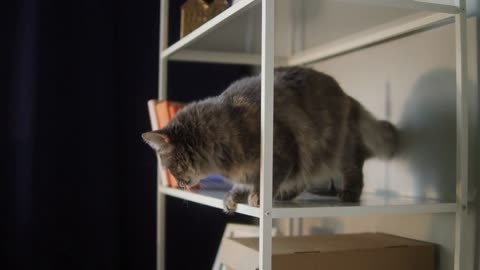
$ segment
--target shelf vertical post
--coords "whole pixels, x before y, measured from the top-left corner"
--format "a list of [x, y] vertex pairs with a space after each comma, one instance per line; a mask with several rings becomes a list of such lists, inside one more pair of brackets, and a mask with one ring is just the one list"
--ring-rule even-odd
[[[169, 7], [168, 0], [161, 0], [160, 4], [159, 47], [159, 63], [158, 90], [159, 100], [167, 99], [167, 59], [160, 56], [162, 52], [168, 45], [168, 13]], [[165, 218], [165, 203], [166, 199], [164, 194], [160, 192], [159, 187], [162, 183], [160, 170], [161, 162], [158, 162], [157, 169], [157, 186], [156, 190], [157, 194], [157, 204], [156, 213], [157, 217], [156, 222], [157, 222], [156, 257], [156, 270], [165, 270], [165, 227], [166, 223]]]
[[262, 28], [261, 51], [261, 166], [260, 189], [260, 204], [261, 214], [260, 218], [259, 265], [261, 270], [272, 270], [272, 191], [273, 169], [273, 123], [274, 83], [274, 17], [275, 11], [274, 0], [262, 0]]
[[[157, 221], [156, 219], [157, 225], [157, 240], [156, 249], [157, 247], [156, 254], [156, 270], [165, 270], [165, 223], [166, 225], [165, 218], [165, 194], [161, 193], [157, 187]], [[161, 185], [160, 178], [158, 175], [157, 185]]]
[[261, 270], [272, 270], [272, 193], [273, 171], [273, 123], [274, 79], [274, 20], [275, 8], [273, 0], [262, 0], [262, 24], [261, 59], [261, 160], [260, 199], [260, 206], [262, 215], [260, 218], [260, 236], [259, 249], [260, 253], [259, 260], [259, 265]]
[[469, 221], [470, 217], [468, 193], [469, 179], [469, 106], [469, 101], [467, 85], [467, 66], [466, 13], [466, 7], [465, 0], [458, 0], [457, 2], [461, 12], [455, 15], [456, 72], [456, 92], [457, 124], [456, 176], [457, 180], [457, 206], [455, 228], [455, 242], [454, 265], [454, 270], [472, 270], [474, 262], [470, 255], [470, 245], [469, 234], [470, 228]]
[[168, 47], [168, 13], [169, 7], [168, 0], [161, 0], [160, 7], [160, 27], [159, 50], [159, 71], [158, 82], [159, 100], [163, 100], [167, 98], [167, 61], [168, 61], [167, 57], [162, 57], [162, 51]]

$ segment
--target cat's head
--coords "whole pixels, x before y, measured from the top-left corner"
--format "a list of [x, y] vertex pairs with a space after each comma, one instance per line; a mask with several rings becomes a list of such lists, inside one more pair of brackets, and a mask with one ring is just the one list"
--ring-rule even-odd
[[163, 166], [169, 170], [171, 174], [175, 177], [180, 187], [191, 186], [195, 186], [200, 180], [205, 178], [209, 173], [210, 165], [208, 159], [203, 156], [201, 147], [194, 145], [192, 138], [188, 137], [192, 135], [188, 131], [182, 130], [174, 126], [167, 126], [166, 128], [142, 134], [144, 141], [152, 147], [160, 157]]

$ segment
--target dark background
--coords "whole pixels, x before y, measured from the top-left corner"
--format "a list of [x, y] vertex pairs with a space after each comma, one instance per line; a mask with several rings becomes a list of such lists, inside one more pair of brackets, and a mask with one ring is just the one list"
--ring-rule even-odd
[[[156, 191], [156, 162], [153, 152], [141, 141], [140, 134], [150, 129], [146, 105], [146, 100], [157, 97], [158, 61], [159, 1], [107, 0], [73, 1], [49, 0], [19, 0], [2, 3], [1, 24], [7, 28], [2, 33], [1, 71], [0, 107], [2, 126], [0, 143], [1, 155], [0, 186], [2, 211], [0, 244], [2, 253], [0, 269], [155, 269], [156, 227], [155, 223]], [[250, 222], [248, 218], [240, 216], [227, 217], [219, 209], [212, 209], [172, 198], [167, 198], [167, 269], [209, 269], [212, 264], [225, 223], [231, 221]], [[248, 73], [248, 68], [235, 66], [170, 63], [169, 99], [185, 102], [221, 92], [231, 81]], [[171, 43], [178, 35], [178, 6], [184, 1], [171, 1]]]

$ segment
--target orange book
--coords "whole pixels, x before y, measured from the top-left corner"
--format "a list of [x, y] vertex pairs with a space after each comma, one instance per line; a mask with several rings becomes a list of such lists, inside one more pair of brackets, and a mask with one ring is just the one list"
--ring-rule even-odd
[[175, 103], [169, 103], [168, 107], [171, 119], [172, 118], [173, 118], [179, 110], [183, 108], [183, 105], [182, 105]]
[[158, 121], [159, 127], [160, 129], [166, 126], [170, 120], [171, 119], [168, 107], [168, 101], [161, 101], [156, 104], [156, 110]]
[[168, 107], [168, 108], [170, 119], [170, 120], [173, 119], [174, 115], [175, 117], [175, 112], [174, 108], [170, 103]]
[[167, 179], [170, 187], [177, 188], [178, 186], [178, 184], [174, 176], [167, 170]]

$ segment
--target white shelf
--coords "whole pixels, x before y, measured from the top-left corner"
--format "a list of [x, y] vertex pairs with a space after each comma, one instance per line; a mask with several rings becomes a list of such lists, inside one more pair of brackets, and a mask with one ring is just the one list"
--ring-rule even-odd
[[424, 12], [405, 17], [393, 21], [349, 36], [317, 47], [308, 49], [295, 54], [289, 57], [287, 60], [288, 65], [301, 65], [325, 59], [344, 53], [358, 49], [387, 40], [398, 36], [416, 31], [428, 26], [445, 20], [453, 17], [454, 15], [443, 13], [429, 13]]
[[[160, 193], [181, 199], [189, 201], [216, 208], [223, 209], [223, 199], [226, 192], [224, 191], [209, 191], [203, 190], [196, 192], [187, 191], [168, 187], [160, 186], [158, 190]], [[260, 217], [260, 209], [243, 204], [239, 204], [236, 211], [238, 213], [256, 217]]]
[[170, 60], [178, 61], [199, 62], [217, 63], [228, 64], [237, 64], [256, 65], [260, 65], [260, 55], [258, 54], [241, 53], [235, 52], [221, 52], [209, 51], [193, 50], [189, 50], [185, 49], [180, 51], [174, 55], [170, 57]]
[[456, 5], [454, 0], [333, 0], [335, 1], [342, 2], [357, 3], [361, 2], [367, 4], [393, 7], [411, 9], [415, 9], [434, 12], [454, 14], [460, 12], [460, 9]]
[[[436, 213], [455, 213], [457, 205], [453, 202], [444, 202], [439, 200], [372, 194], [366, 193], [362, 195], [361, 203], [345, 203], [341, 202], [335, 197], [323, 196], [319, 196], [308, 193], [304, 193], [293, 201], [277, 201], [273, 203], [272, 218], [320, 217], [351, 216], [365, 216], [395, 214], [413, 214]], [[159, 187], [159, 192], [174, 197], [208, 206], [216, 208], [223, 209], [223, 199], [225, 195], [226, 191], [202, 190], [194, 192], [166, 187]], [[239, 204], [236, 212], [255, 217], [260, 217], [261, 213], [259, 208], [249, 206], [245, 204]]]
[[260, 0], [242, 0], [207, 22], [175, 43], [166, 49], [161, 52], [161, 58], [166, 58], [173, 54], [177, 52], [188, 45], [196, 41], [221, 25], [227, 22], [252, 7], [256, 4], [260, 3]]
[[[260, 65], [260, 53], [259, 49], [260, 27], [260, 0], [242, 0], [209, 21], [172, 45], [161, 51], [161, 58], [176, 61], [204, 62], [209, 63]], [[381, 25], [375, 25], [370, 29], [359, 28], [354, 34], [350, 34], [339, 40], [332, 40], [315, 48], [308, 48], [304, 51], [299, 51], [291, 55], [291, 51], [283, 48], [281, 52], [276, 51], [276, 65], [298, 65], [320, 60], [373, 44], [404, 34], [415, 31], [451, 17], [460, 11], [450, 0], [426, 0], [422, 1], [406, 0], [327, 0], [324, 5], [336, 2], [350, 2], [354, 5], [372, 5], [372, 17], [376, 14], [375, 6], [409, 10], [410, 16], [395, 19]], [[280, 17], [286, 17], [291, 7], [284, 4]], [[249, 44], [245, 44], [245, 39], [249, 40]], [[318, 1], [316, 0], [304, 0], [308, 1]]]

